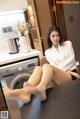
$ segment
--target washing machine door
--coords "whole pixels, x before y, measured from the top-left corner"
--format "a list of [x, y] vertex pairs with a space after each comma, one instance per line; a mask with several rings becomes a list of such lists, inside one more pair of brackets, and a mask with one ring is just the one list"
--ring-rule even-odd
[[11, 89], [19, 89], [23, 87], [24, 82], [27, 82], [31, 74], [27, 73], [23, 73], [16, 75], [12, 80], [10, 86]]

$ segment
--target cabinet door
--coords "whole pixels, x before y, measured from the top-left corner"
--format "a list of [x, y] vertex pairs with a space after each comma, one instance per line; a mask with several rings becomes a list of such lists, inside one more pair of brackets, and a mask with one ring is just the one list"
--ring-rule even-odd
[[[67, 35], [65, 23], [64, 15], [63, 4], [59, 4], [58, 1], [58, 0], [50, 0], [48, 1], [52, 1], [53, 8], [54, 16], [53, 16], [55, 20], [55, 25], [58, 26], [62, 33], [62, 35], [64, 39], [64, 41], [67, 40]], [[59, 3], [61, 1], [63, 0], [59, 0]]]
[[1, 83], [0, 84], [0, 111], [8, 111], [7, 103], [6, 102], [2, 88]]
[[30, 27], [31, 31], [33, 44], [35, 49], [40, 50], [42, 52], [43, 52], [43, 48], [41, 38], [40, 30], [38, 20], [36, 9], [36, 5], [34, 0], [28, 0], [28, 15]]

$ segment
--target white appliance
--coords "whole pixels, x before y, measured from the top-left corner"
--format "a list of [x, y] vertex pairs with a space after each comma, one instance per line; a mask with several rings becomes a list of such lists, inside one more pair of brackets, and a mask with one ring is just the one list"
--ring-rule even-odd
[[40, 51], [32, 50], [31, 52], [27, 53], [20, 53], [14, 54], [8, 55], [10, 54], [5, 55], [4, 54], [0, 60], [0, 80], [3, 81], [5, 80], [7, 84], [10, 88], [16, 88], [16, 85], [19, 81], [19, 86], [22, 86], [24, 81], [28, 80], [28, 79], [32, 72], [34, 68], [38, 65], [39, 65], [39, 59]]

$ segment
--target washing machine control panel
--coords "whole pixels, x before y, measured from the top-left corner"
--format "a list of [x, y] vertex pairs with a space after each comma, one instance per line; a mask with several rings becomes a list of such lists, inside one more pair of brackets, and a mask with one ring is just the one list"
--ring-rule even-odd
[[2, 77], [6, 77], [10, 75], [13, 75], [20, 72], [26, 72], [24, 71], [28, 72], [32, 72], [35, 67], [39, 65], [39, 57], [37, 56], [35, 57], [31, 57], [33, 58], [26, 59], [19, 61], [11, 63], [0, 68], [0, 80]]

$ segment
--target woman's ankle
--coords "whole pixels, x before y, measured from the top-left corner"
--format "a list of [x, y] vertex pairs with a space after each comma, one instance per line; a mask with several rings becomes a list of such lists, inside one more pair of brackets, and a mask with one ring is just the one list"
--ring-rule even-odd
[[41, 85], [37, 85], [36, 88], [39, 88], [37, 89], [41, 90], [45, 92], [46, 90], [46, 86]]
[[42, 101], [46, 100], [47, 96], [46, 98], [46, 89], [43, 87], [38, 87], [37, 85], [36, 90], [34, 94], [39, 97], [41, 101]]
[[29, 86], [34, 86], [32, 83], [28, 82], [24, 82], [23, 87], [25, 87], [25, 88]]

